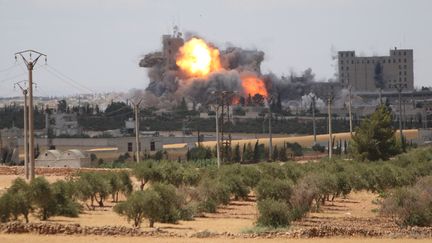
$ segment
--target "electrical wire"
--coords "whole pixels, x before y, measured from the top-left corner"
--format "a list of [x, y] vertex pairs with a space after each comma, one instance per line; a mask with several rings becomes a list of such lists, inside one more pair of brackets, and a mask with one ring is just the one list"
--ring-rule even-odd
[[57, 69], [50, 65], [46, 64], [45, 66], [52, 70], [54, 72], [63, 77], [63, 78], [68, 80], [72, 82], [76, 85], [81, 87], [83, 89], [91, 92], [92, 93], [97, 93], [97, 92], [89, 88], [84, 85], [83, 85], [66, 75], [61, 72]]
[[5, 72], [10, 70], [17, 66], [17, 65], [16, 61], [14, 64], [6, 68], [2, 69], [0, 69], [0, 72]]
[[44, 67], [44, 66], [40, 66], [45, 68], [42, 69], [44, 70], [55, 77], [59, 79], [59, 81], [63, 81], [62, 82], [67, 84], [76, 89], [80, 92], [87, 92], [87, 91], [75, 84], [62, 77], [54, 72], [53, 72], [47, 68]]

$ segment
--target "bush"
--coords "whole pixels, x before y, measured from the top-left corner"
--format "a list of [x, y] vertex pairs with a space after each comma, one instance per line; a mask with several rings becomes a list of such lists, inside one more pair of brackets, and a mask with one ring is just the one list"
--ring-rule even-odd
[[381, 212], [385, 215], [393, 216], [397, 218], [398, 223], [403, 226], [432, 226], [432, 185], [432, 175], [419, 180], [415, 186], [396, 189], [390, 192], [386, 197], [382, 203]]
[[[28, 216], [33, 209], [32, 204], [30, 197], [30, 186], [23, 178], [18, 178], [13, 181], [11, 186], [4, 195], [6, 197], [5, 201], [10, 201], [3, 206], [10, 207], [5, 211], [10, 211], [11, 215], [15, 221], [21, 215], [23, 216], [26, 222], [28, 222]], [[12, 196], [9, 200], [7, 195]]]
[[303, 149], [300, 144], [296, 143], [298, 142], [292, 143], [287, 142], [286, 145], [286, 147], [292, 151], [294, 156], [302, 156], [303, 154]]
[[210, 159], [213, 157], [210, 148], [206, 147], [198, 146], [200, 147], [196, 147], [189, 150], [187, 156], [187, 160], [197, 160], [206, 159]]
[[78, 217], [80, 210], [80, 206], [73, 198], [76, 193], [74, 185], [72, 183], [60, 180], [55, 182], [51, 184], [53, 198], [56, 205], [56, 210], [55, 214], [70, 217]]
[[312, 146], [312, 150], [317, 152], [324, 153], [326, 148], [324, 148], [326, 147], [321, 145], [317, 143]]
[[114, 208], [114, 211], [119, 214], [127, 217], [128, 222], [133, 221], [133, 227], [139, 227], [145, 217], [149, 219], [149, 226], [153, 227], [155, 222], [160, 218], [163, 213], [162, 200], [159, 194], [155, 191], [151, 189], [148, 189], [144, 191], [138, 191], [134, 192], [130, 195], [126, 201], [118, 203]]
[[238, 200], [239, 198], [243, 199], [247, 199], [250, 191], [249, 187], [248, 187], [244, 181], [243, 177], [241, 176], [242, 172], [241, 165], [237, 164], [233, 165], [228, 165], [221, 168], [219, 172], [219, 181], [224, 184], [226, 185], [230, 192], [235, 198], [235, 200]]
[[285, 227], [289, 225], [291, 221], [290, 216], [290, 209], [288, 205], [284, 202], [271, 199], [264, 199], [266, 200], [259, 201], [258, 204], [259, 216], [257, 222], [258, 226], [275, 227], [273, 228], [281, 227]]
[[230, 197], [230, 192], [228, 187], [224, 184], [215, 179], [206, 178], [202, 180], [198, 186], [197, 191], [197, 195], [195, 199], [198, 203], [198, 212], [209, 212], [213, 213], [216, 212], [217, 206], [221, 204], [225, 205], [229, 203]]
[[53, 192], [48, 181], [43, 177], [37, 177], [31, 181], [30, 186], [30, 194], [31, 200], [39, 210], [38, 214], [41, 220], [46, 220], [50, 217], [56, 214], [56, 210], [57, 208], [56, 203], [54, 199]]
[[108, 179], [109, 187], [109, 191], [112, 196], [112, 200], [115, 202], [118, 202], [118, 196], [120, 192], [124, 194], [127, 197], [131, 193], [133, 189], [132, 182], [127, 172], [123, 171], [119, 172], [109, 172], [105, 174], [107, 181]]
[[159, 172], [155, 162], [150, 160], [145, 160], [135, 165], [132, 170], [132, 173], [140, 183], [140, 189], [144, 191], [144, 187], [149, 181], [153, 181], [160, 180], [161, 176]]
[[[77, 181], [76, 182], [77, 193], [80, 199], [85, 202], [90, 199], [92, 209], [94, 209], [94, 201], [96, 201], [100, 207], [104, 207], [104, 201], [110, 193], [110, 187], [108, 179], [103, 173], [91, 172], [87, 172], [83, 173], [80, 173]], [[91, 209], [88, 205], [87, 208]]]
[[259, 183], [256, 189], [257, 196], [257, 200], [274, 199], [272, 200], [282, 201], [289, 204], [292, 193], [292, 183], [287, 180], [275, 179], [264, 179], [259, 182]]
[[176, 223], [180, 218], [180, 212], [179, 210], [181, 206], [181, 199], [176, 193], [176, 188], [172, 185], [158, 183], [153, 185], [152, 190], [158, 193], [162, 201], [161, 200], [162, 213], [158, 219], [160, 222], [167, 223]]

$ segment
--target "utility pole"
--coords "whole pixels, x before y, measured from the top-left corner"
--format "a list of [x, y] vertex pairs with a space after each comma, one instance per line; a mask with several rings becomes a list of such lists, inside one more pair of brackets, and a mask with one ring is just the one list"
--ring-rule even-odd
[[15, 83], [21, 90], [23, 94], [24, 98], [24, 117], [23, 121], [24, 133], [23, 144], [24, 142], [24, 165], [25, 177], [28, 181], [29, 177], [29, 159], [28, 140], [28, 116], [27, 118], [28, 112], [28, 103], [27, 96], [28, 92], [27, 88], [21, 86], [20, 83], [23, 82], [27, 82], [25, 81], [22, 81]]
[[139, 131], [139, 111], [140, 103], [142, 102], [142, 98], [137, 102], [130, 102], [132, 103], [134, 107], [135, 119], [135, 131], [136, 155], [136, 162], [139, 163], [140, 161], [140, 150]]
[[312, 103], [312, 109], [313, 125], [313, 129], [314, 145], [318, 144], [317, 143], [316, 126], [315, 110], [316, 102], [316, 98], [315, 94], [313, 94], [311, 95]]
[[272, 143], [272, 113], [270, 105], [270, 102], [269, 105], [269, 115], [268, 113], [269, 119], [269, 161], [272, 161], [273, 148]]
[[[219, 116], [219, 107], [222, 107], [222, 115], [221, 113], [222, 121], [222, 128], [223, 126], [224, 120], [223, 118], [225, 101], [227, 104], [227, 106], [229, 106], [229, 102], [231, 99], [236, 93], [237, 92], [229, 91], [222, 91], [218, 90], [216, 91], [212, 91], [211, 94], [215, 96], [216, 100], [216, 104], [214, 105], [216, 114], [215, 116], [216, 118], [216, 148], [218, 168], [219, 168], [221, 164], [220, 147]], [[224, 145], [223, 131], [222, 134], [222, 145]], [[226, 145], [227, 147], [231, 145], [229, 140]]]
[[[28, 70], [29, 74], [29, 78], [28, 93], [29, 97], [28, 104], [28, 126], [29, 134], [28, 132], [29, 140], [29, 157], [30, 171], [29, 176], [30, 174], [30, 180], [33, 180], [35, 177], [35, 169], [34, 136], [34, 125], [33, 108], [34, 110], [33, 103], [33, 80], [32, 73], [35, 66], [40, 57], [45, 56], [45, 62], [47, 61], [47, 57], [45, 54], [32, 50], [26, 50], [15, 53], [15, 59], [17, 59], [18, 54], [22, 58]], [[36, 54], [37, 56], [33, 61], [32, 59], [32, 54]], [[24, 56], [28, 53], [28, 59]]]
[[216, 128], [216, 146], [217, 164], [217, 165], [219, 169], [221, 164], [220, 157], [220, 149], [219, 132], [219, 118], [218, 113], [219, 109], [219, 105], [218, 104], [214, 107], [216, 108], [215, 110]]
[[403, 89], [403, 85], [402, 83], [398, 83], [394, 85], [398, 92], [399, 108], [399, 127], [400, 135], [401, 145], [403, 148], [404, 150], [404, 142], [402, 126], [402, 109], [401, 94]]
[[329, 141], [328, 152], [329, 150], [329, 159], [333, 158], [332, 157], [333, 148], [332, 139], [332, 121], [331, 106], [332, 100], [333, 98], [331, 94], [330, 94], [328, 98], [328, 117]]
[[352, 124], [352, 109], [351, 96], [351, 92], [352, 86], [350, 86], [352, 85], [348, 86], [348, 111], [350, 122], [350, 135], [352, 139], [352, 129], [353, 131]]

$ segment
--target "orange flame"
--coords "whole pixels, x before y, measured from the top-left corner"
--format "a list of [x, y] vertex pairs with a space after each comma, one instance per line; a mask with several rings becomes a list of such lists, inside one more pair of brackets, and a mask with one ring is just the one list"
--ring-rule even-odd
[[246, 95], [250, 95], [253, 96], [257, 94], [259, 94], [263, 96], [263, 97], [267, 97], [268, 93], [265, 84], [263, 80], [255, 76], [249, 75], [245, 76], [241, 77], [242, 82], [241, 84]]
[[180, 69], [190, 76], [195, 77], [206, 77], [209, 73], [220, 70], [222, 69], [220, 61], [219, 50], [212, 47], [207, 44], [204, 40], [197, 38], [193, 38], [188, 41], [179, 49], [179, 53], [177, 57], [176, 62]]

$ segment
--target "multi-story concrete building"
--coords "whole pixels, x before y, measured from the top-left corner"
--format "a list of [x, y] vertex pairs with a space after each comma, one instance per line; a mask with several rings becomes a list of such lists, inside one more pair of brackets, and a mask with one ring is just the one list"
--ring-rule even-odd
[[396, 84], [401, 84], [405, 90], [414, 90], [413, 59], [413, 49], [395, 49], [390, 51], [390, 56], [369, 56], [365, 57], [357, 56], [354, 51], [342, 51], [338, 52], [338, 59], [339, 79], [342, 84], [347, 86], [351, 85], [354, 91], [361, 92], [372, 92], [381, 89], [385, 91], [394, 91]]

